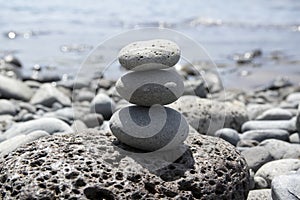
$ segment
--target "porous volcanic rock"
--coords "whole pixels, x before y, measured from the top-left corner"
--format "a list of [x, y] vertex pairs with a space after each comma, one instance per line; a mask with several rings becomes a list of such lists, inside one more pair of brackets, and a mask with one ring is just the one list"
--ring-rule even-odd
[[129, 148], [116, 141], [110, 132], [88, 130], [83, 133], [75, 135], [59, 135], [40, 139], [18, 149], [0, 160], [0, 193], [3, 199], [144, 199], [148, 198], [153, 199], [179, 199], [242, 199], [246, 199], [249, 191], [249, 177], [248, 168], [244, 159], [230, 144], [218, 138], [191, 134], [186, 141], [186, 145], [182, 145], [177, 151], [169, 152], [161, 152], [157, 154], [148, 154]]

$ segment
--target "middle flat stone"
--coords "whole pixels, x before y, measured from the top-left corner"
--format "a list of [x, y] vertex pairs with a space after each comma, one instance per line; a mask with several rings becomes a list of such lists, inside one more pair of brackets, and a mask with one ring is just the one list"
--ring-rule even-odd
[[116, 85], [116, 89], [119, 95], [131, 103], [143, 106], [151, 106], [155, 104], [166, 105], [164, 104], [169, 104], [175, 101], [183, 94], [184, 90], [184, 85], [181, 76], [173, 69], [168, 70], [155, 70], [132, 72], [128, 73], [124, 75], [117, 81]]

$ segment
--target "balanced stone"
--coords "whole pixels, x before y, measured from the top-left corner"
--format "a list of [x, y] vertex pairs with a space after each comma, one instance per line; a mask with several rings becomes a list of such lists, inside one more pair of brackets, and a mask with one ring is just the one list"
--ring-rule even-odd
[[189, 131], [189, 127], [187, 122], [183, 116], [178, 112], [170, 108], [161, 106], [160, 105], [156, 105], [149, 108], [147, 107], [134, 106], [126, 107], [122, 109], [115, 112], [110, 121], [110, 128], [113, 134], [123, 143], [135, 148], [148, 151], [164, 150], [168, 150], [178, 146], [178, 145], [182, 144], [187, 137]]
[[148, 71], [131, 72], [126, 74], [119, 79], [116, 84], [116, 89], [119, 94], [125, 99], [131, 103], [143, 106], [150, 106], [156, 104], [164, 105], [169, 104], [175, 101], [183, 94], [184, 90], [184, 85], [182, 80], [180, 76], [176, 71], [172, 70], [152, 70]]
[[178, 45], [171, 41], [167, 40], [159, 39], [155, 39], [157, 40], [141, 41], [135, 42], [128, 45], [123, 48], [120, 52], [118, 57], [120, 64], [124, 67], [129, 70], [140, 71], [155, 69], [163, 69], [171, 67], [175, 65], [179, 61], [180, 57], [180, 50]]

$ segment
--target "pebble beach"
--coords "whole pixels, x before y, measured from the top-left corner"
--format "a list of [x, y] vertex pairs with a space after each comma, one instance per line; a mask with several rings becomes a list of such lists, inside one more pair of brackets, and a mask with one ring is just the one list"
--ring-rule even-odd
[[[258, 7], [244, 15], [238, 11], [233, 12], [241, 19], [233, 21], [234, 15], [218, 14], [219, 6], [208, 5], [215, 8], [214, 12], [201, 8], [202, 12], [225, 20], [197, 17], [187, 18], [190, 9], [191, 14], [199, 12], [190, 5], [173, 19], [171, 14], [166, 14], [156, 19], [155, 15], [165, 7], [165, 3], [158, 4], [157, 8], [144, 13], [154, 19], [141, 18], [141, 22], [135, 20], [140, 16], [136, 11], [112, 22], [103, 17], [103, 32], [91, 27], [96, 21], [86, 20], [86, 24], [79, 20], [86, 17], [83, 10], [61, 9], [65, 6], [58, 4], [56, 10], [46, 3], [39, 8], [45, 12], [56, 12], [60, 16], [60, 9], [65, 10], [69, 18], [64, 18], [59, 26], [72, 27], [81, 34], [72, 36], [68, 31], [56, 32], [56, 27], [40, 25], [41, 31], [28, 31], [27, 25], [18, 25], [19, 29], [13, 30], [6, 23], [0, 30], [5, 46], [0, 51], [0, 199], [42, 199], [46, 200], [65, 199], [73, 200], [80, 199], [163, 199], [294, 200], [300, 199], [300, 91], [299, 72], [300, 58], [294, 44], [299, 40], [299, 23], [276, 16], [267, 24], [264, 14], [252, 15]], [[186, 60], [186, 51], [189, 47], [164, 38], [156, 38], [128, 43], [117, 41], [110, 47], [104, 45], [103, 56], [96, 51], [99, 46], [92, 42], [104, 40], [104, 34], [144, 27], [152, 27], [177, 31], [190, 37], [200, 44], [207, 59]], [[283, 16], [295, 16], [295, 11], [275, 1], [265, 12], [271, 12], [281, 7]], [[5, 5], [7, 16], [13, 10], [36, 12], [16, 3]], [[30, 54], [39, 51], [35, 46], [51, 40], [48, 51], [40, 50], [39, 59]], [[118, 55], [108, 67], [104, 65], [108, 55]], [[93, 10], [89, 2], [87, 9], [92, 17], [98, 6]], [[32, 52], [25, 51], [27, 42], [32, 42]], [[248, 2], [234, 5], [240, 8], [248, 7]], [[68, 20], [78, 11], [78, 21]], [[102, 15], [114, 18], [116, 14], [109, 12]], [[120, 17], [126, 12], [116, 6]], [[63, 44], [59, 37], [71, 39]], [[79, 31], [78, 23], [85, 30], [85, 34]], [[177, 9], [173, 4], [170, 13]], [[220, 40], [219, 33], [224, 33], [224, 37]], [[112, 3], [104, 2], [103, 6], [108, 6]], [[150, 6], [145, 4], [141, 11]], [[198, 33], [203, 33], [203, 37], [198, 37]], [[265, 37], [268, 30], [270, 37]]]

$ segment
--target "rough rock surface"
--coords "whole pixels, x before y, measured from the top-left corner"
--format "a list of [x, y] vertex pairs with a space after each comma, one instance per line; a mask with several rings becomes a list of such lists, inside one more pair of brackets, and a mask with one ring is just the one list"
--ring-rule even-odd
[[[90, 129], [86, 133], [75, 135], [64, 135], [42, 138], [16, 150], [0, 161], [0, 194], [6, 199], [99, 199], [99, 195], [104, 199], [180, 199], [246, 199], [249, 189], [249, 172], [245, 161], [232, 145], [217, 138], [191, 134], [186, 142], [190, 147], [181, 148], [183, 154], [174, 153], [172, 158], [169, 156], [165, 157], [162, 153], [158, 155], [150, 155], [133, 150], [116, 142], [110, 143], [115, 139], [110, 132], [94, 132]], [[162, 168], [156, 167], [161, 163]], [[171, 159], [167, 161], [162, 158]]]
[[252, 190], [249, 192], [247, 200], [272, 200], [271, 195], [271, 189], [259, 189], [257, 190]]
[[218, 130], [222, 128], [232, 128], [240, 131], [242, 124], [248, 120], [248, 116], [244, 105], [240, 103], [221, 102], [207, 99], [203, 99], [195, 96], [183, 96], [169, 106], [177, 110], [183, 114], [187, 119], [191, 126], [193, 126], [199, 133], [204, 134], [212, 135]]
[[184, 90], [184, 84], [180, 75], [174, 70], [148, 70], [150, 71], [131, 72], [124, 75], [117, 81], [116, 85], [116, 89], [119, 94], [125, 99], [131, 103], [143, 106], [150, 106], [156, 104], [164, 105], [169, 104], [175, 101], [183, 94]]
[[140, 41], [129, 44], [123, 48], [121, 50], [118, 57], [120, 64], [127, 69], [136, 71], [141, 70], [162, 69], [174, 66], [178, 62], [180, 58], [180, 50], [178, 46], [174, 42], [167, 40], [158, 39], [156, 40]]

